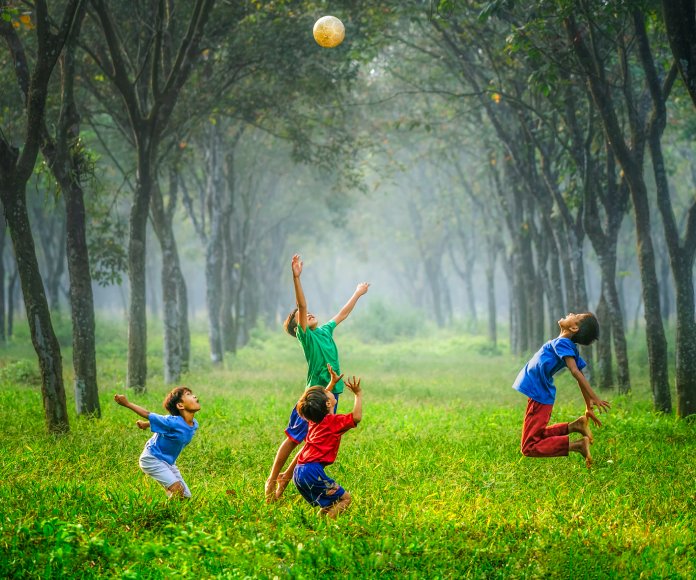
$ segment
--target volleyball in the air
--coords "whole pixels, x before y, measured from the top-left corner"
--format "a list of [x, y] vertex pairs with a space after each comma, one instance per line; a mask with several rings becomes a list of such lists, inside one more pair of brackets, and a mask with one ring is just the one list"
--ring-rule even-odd
[[345, 39], [345, 29], [341, 20], [331, 15], [327, 15], [317, 20], [313, 28], [313, 34], [314, 38], [319, 45], [325, 48], [332, 48], [338, 46]]

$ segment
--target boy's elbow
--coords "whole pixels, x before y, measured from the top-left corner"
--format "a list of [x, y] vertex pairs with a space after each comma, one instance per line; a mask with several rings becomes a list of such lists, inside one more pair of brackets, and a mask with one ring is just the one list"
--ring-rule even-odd
[[360, 415], [356, 416], [354, 413], [353, 418], [353, 420], [356, 426], [359, 424], [362, 418], [362, 416]]

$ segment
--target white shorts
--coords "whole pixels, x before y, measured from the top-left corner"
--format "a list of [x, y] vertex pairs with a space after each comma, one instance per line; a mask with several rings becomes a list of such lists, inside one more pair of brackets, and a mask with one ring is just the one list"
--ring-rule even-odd
[[191, 493], [186, 483], [183, 479], [176, 465], [171, 465], [166, 462], [151, 455], [146, 448], [142, 453], [139, 459], [139, 464], [142, 471], [146, 474], [154, 479], [164, 487], [168, 491], [171, 486], [177, 482], [182, 483], [184, 490], [183, 497], [191, 498]]

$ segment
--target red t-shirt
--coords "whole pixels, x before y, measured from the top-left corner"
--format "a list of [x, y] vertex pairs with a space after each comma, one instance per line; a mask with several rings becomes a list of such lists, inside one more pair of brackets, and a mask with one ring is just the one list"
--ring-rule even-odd
[[298, 460], [298, 464], [313, 463], [317, 462], [327, 466], [335, 461], [338, 451], [342, 434], [356, 426], [352, 413], [350, 414], [327, 414], [322, 421], [318, 423], [309, 422], [309, 428], [304, 447], [301, 451]]

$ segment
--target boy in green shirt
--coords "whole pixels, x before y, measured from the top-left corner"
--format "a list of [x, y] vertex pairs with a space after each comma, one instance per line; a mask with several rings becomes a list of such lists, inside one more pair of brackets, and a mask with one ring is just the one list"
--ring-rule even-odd
[[[327, 366], [328, 363], [339, 376], [340, 368], [337, 348], [333, 338], [333, 331], [352, 311], [359, 298], [367, 292], [369, 287], [369, 283], [360, 283], [352, 296], [340, 311], [326, 324], [319, 326], [316, 317], [307, 311], [307, 305], [300, 279], [303, 263], [298, 254], [292, 257], [292, 268], [297, 307], [290, 313], [285, 322], [285, 329], [292, 336], [297, 338], [302, 346], [308, 365], [306, 388], [314, 386], [327, 386], [331, 379]], [[289, 468], [285, 473], [280, 473], [292, 451], [305, 439], [308, 429], [308, 424], [293, 407], [289, 422], [285, 432], [286, 438], [278, 449], [269, 477], [265, 485], [266, 500], [270, 502], [280, 497], [293, 475]], [[333, 392], [336, 400], [345, 387], [341, 379], [334, 387]]]

